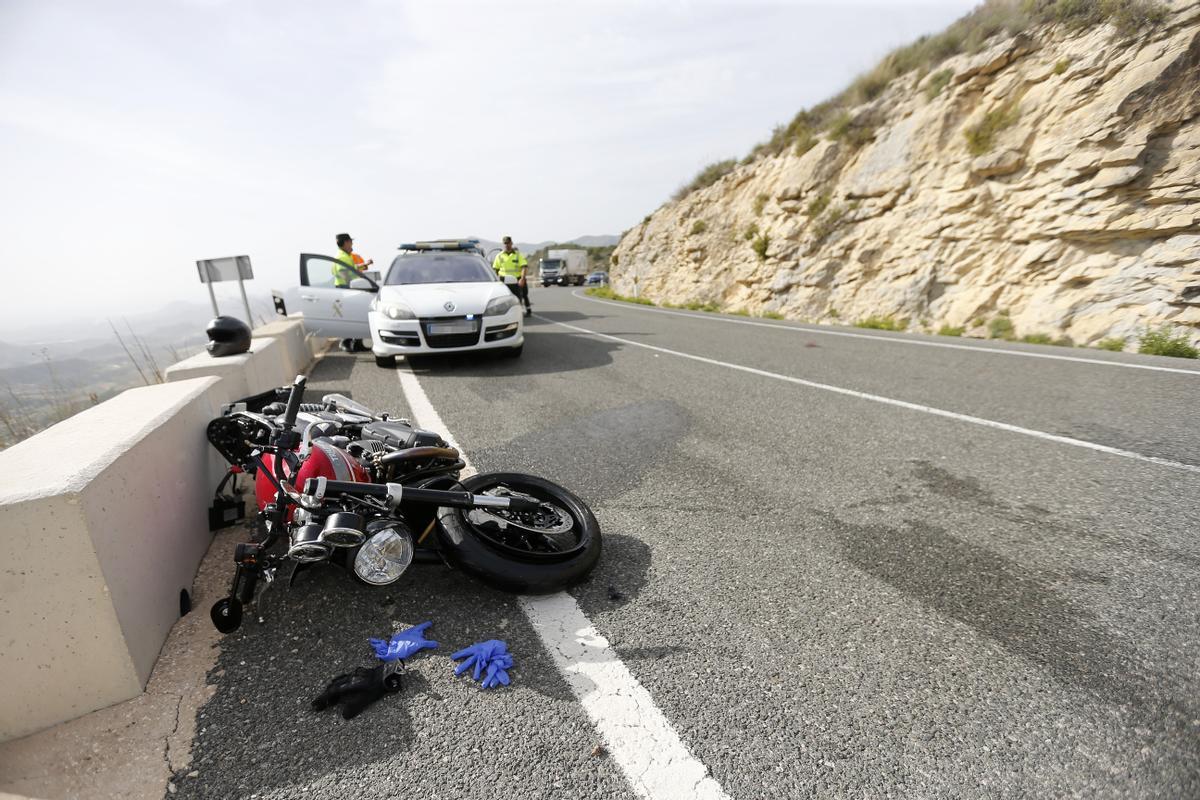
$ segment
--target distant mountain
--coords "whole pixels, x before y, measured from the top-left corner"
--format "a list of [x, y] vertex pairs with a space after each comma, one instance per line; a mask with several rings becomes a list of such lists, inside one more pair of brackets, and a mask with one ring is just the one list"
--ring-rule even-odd
[[0, 340], [0, 368], [36, 363], [38, 358], [31, 346], [24, 344], [17, 344]]

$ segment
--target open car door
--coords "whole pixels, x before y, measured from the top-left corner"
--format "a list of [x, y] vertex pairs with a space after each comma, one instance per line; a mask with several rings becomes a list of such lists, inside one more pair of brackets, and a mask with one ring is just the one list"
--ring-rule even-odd
[[300, 254], [300, 267], [299, 308], [290, 310], [303, 314], [305, 331], [319, 337], [345, 339], [369, 339], [368, 307], [378, 292], [378, 284], [362, 272], [352, 269], [355, 275], [350, 288], [335, 288], [334, 268], [348, 269], [343, 262], [329, 256], [314, 254]]

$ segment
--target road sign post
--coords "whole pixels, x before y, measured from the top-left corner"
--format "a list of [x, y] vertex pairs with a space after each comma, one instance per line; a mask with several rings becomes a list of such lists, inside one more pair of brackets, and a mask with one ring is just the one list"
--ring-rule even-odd
[[245, 255], [202, 260], [196, 262], [200, 279], [207, 287], [215, 316], [221, 316], [212, 283], [236, 280], [243, 302], [247, 323], [252, 329], [254, 325], [243, 281], [253, 278], [250, 256]]

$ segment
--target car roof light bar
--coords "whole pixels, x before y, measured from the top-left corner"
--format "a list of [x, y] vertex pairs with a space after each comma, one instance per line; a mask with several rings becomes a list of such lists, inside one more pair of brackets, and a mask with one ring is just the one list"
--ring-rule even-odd
[[479, 250], [479, 239], [455, 239], [453, 240], [431, 240], [400, 244], [398, 249], [405, 250]]

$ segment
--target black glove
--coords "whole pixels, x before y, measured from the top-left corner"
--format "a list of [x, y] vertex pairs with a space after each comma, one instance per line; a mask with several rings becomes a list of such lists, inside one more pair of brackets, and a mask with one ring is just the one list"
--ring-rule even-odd
[[402, 662], [390, 662], [371, 668], [360, 667], [355, 669], [353, 673], [340, 675], [334, 678], [320, 695], [312, 701], [312, 709], [319, 712], [333, 705], [342, 704], [342, 717], [348, 720], [356, 716], [366, 708], [386, 694], [400, 692]]

